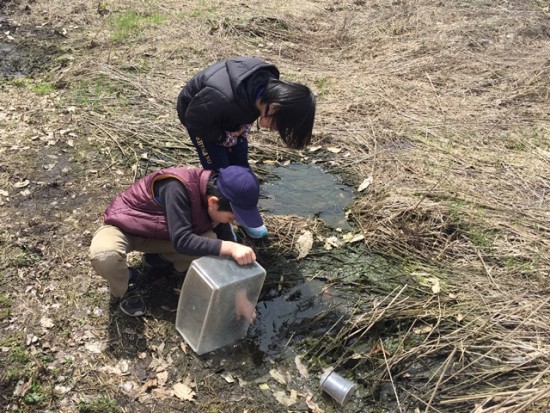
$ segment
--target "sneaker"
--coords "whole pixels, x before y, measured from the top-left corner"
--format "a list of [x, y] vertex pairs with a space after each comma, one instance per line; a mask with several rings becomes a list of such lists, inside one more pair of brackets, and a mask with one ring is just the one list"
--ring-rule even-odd
[[128, 268], [128, 287], [126, 292], [123, 298], [117, 297], [110, 295], [109, 303], [112, 309], [120, 305], [122, 300], [123, 300], [130, 295], [133, 295], [138, 289], [141, 283], [141, 278], [140, 274], [137, 269], [133, 268]]
[[147, 311], [145, 302], [141, 296], [137, 295], [130, 295], [124, 297], [120, 300], [119, 307], [122, 312], [127, 315], [133, 317], [143, 316]]
[[242, 227], [246, 233], [250, 238], [257, 239], [267, 237], [268, 233], [268, 231], [265, 225], [263, 225], [260, 227], [254, 228], [243, 226]]
[[159, 254], [155, 253], [145, 253], [143, 256], [143, 262], [149, 266], [152, 267], [160, 269], [172, 269], [174, 268], [172, 263], [164, 258]]

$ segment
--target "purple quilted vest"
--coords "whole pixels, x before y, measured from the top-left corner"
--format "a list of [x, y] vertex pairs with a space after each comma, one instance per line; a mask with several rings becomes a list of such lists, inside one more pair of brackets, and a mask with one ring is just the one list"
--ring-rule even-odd
[[165, 217], [162, 206], [154, 197], [153, 188], [155, 182], [162, 179], [175, 178], [184, 184], [187, 189], [191, 204], [191, 220], [194, 234], [201, 234], [212, 229], [212, 222], [207, 212], [206, 189], [207, 183], [212, 171], [191, 167], [175, 167], [156, 171], [138, 180], [118, 196], [107, 208], [104, 214], [104, 223], [118, 227], [124, 232], [146, 238], [159, 239], [170, 239]]

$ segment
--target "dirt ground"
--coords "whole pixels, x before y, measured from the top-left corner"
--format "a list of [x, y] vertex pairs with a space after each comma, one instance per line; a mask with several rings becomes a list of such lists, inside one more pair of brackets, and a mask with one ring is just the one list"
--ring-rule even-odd
[[[541, 0], [488, 1], [386, 0], [141, 1], [3, 0], [0, 11], [0, 410], [8, 412], [476, 412], [550, 412], [550, 207], [550, 2]], [[308, 84], [317, 95], [318, 105], [312, 147], [300, 152], [282, 148], [273, 132], [253, 131], [250, 156], [257, 175], [265, 177], [268, 167], [296, 162], [318, 165], [354, 189], [354, 200], [346, 212], [352, 231], [337, 231], [317, 219], [292, 216], [266, 216], [271, 242], [253, 245], [268, 274], [258, 306], [260, 318], [243, 342], [199, 357], [184, 342], [173, 325], [181, 278], [143, 266], [137, 254], [129, 262], [141, 270], [150, 314], [131, 320], [109, 305], [107, 286], [88, 265], [88, 246], [104, 209], [113, 197], [136, 178], [163, 166], [198, 163], [175, 111], [176, 96], [189, 77], [213, 61], [237, 55], [254, 55], [278, 65], [283, 78]], [[319, 389], [319, 375], [330, 366], [358, 385], [354, 397], [341, 407]]]

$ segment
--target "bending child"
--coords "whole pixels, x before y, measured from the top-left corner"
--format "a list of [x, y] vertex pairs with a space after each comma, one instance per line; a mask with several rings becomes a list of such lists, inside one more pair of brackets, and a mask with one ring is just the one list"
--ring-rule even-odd
[[[239, 57], [215, 63], [195, 75], [180, 92], [177, 102], [177, 110], [180, 121], [186, 128], [196, 149], [203, 168], [216, 170], [232, 165], [249, 167], [248, 156], [248, 138], [253, 122], [257, 120], [257, 125], [278, 132], [281, 139], [288, 148], [301, 149], [307, 146], [311, 141], [316, 105], [315, 96], [307, 86], [301, 84], [279, 80], [279, 71], [275, 66], [259, 59], [250, 57]], [[257, 228], [244, 227], [248, 234], [254, 238], [261, 238], [267, 235], [267, 229], [263, 225]]]

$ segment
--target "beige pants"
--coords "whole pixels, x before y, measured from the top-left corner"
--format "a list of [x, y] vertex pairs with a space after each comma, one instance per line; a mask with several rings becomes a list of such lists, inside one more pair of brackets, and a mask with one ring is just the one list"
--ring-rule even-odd
[[[109, 225], [103, 225], [95, 233], [90, 246], [90, 257], [92, 266], [97, 273], [108, 281], [111, 294], [116, 297], [121, 297], [125, 294], [128, 287], [128, 270], [126, 258], [127, 254], [132, 251], [138, 251], [146, 253], [158, 253], [169, 262], [173, 263], [176, 271], [183, 273], [187, 270], [191, 262], [198, 257], [177, 253], [170, 240], [161, 240], [144, 238], [124, 233], [119, 228]], [[213, 239], [217, 238], [213, 230], [200, 235]]]

